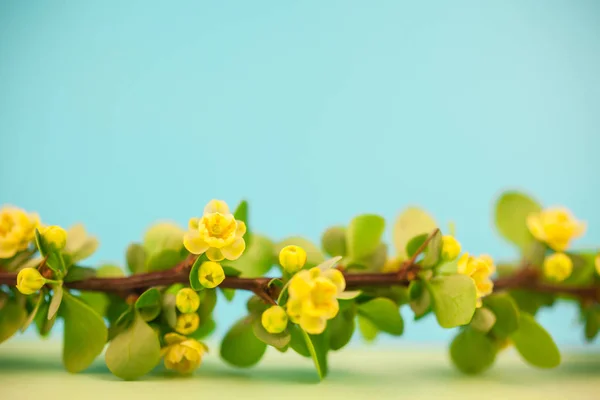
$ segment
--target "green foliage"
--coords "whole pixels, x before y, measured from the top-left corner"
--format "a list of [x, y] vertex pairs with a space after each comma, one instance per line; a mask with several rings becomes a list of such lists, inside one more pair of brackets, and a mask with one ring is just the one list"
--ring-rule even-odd
[[53, 292], [51, 300], [49, 306], [47, 319], [51, 319], [55, 316], [58, 311], [62, 301], [63, 295], [63, 291], [62, 284], [57, 284], [53, 286]]
[[481, 373], [492, 365], [496, 356], [497, 348], [492, 340], [483, 333], [470, 327], [466, 327], [455, 337], [450, 346], [450, 354], [452, 362], [458, 369], [467, 374], [474, 374]]
[[356, 312], [354, 307], [350, 306], [340, 310], [337, 316], [328, 322], [329, 338], [329, 348], [332, 350], [339, 350], [348, 344], [355, 330], [355, 320]]
[[283, 332], [276, 334], [270, 333], [263, 327], [259, 316], [255, 317], [257, 318], [253, 318], [252, 327], [254, 335], [260, 340], [266, 344], [274, 347], [280, 349], [284, 349], [290, 343], [291, 337], [290, 333], [287, 330]]
[[496, 226], [503, 237], [517, 246], [524, 252], [533, 244], [534, 239], [527, 227], [526, 222], [527, 216], [531, 213], [540, 211], [541, 207], [537, 202], [526, 195], [518, 192], [505, 192], [499, 198], [496, 204], [495, 219]]
[[379, 330], [397, 336], [402, 335], [404, 326], [402, 318], [399, 312], [398, 306], [392, 301], [386, 298], [376, 298], [358, 306], [358, 314], [367, 319]]
[[152, 321], [160, 314], [162, 306], [161, 295], [160, 291], [156, 288], [150, 288], [140, 295], [135, 304], [135, 307], [141, 317], [145, 321]]
[[329, 348], [329, 342], [327, 332], [317, 335], [312, 335], [302, 331], [305, 341], [307, 347], [316, 369], [319, 377], [322, 380], [328, 375], [328, 364], [327, 355]]
[[266, 350], [266, 344], [254, 335], [252, 323], [252, 318], [246, 317], [236, 322], [225, 335], [221, 343], [220, 354], [223, 360], [234, 366], [243, 368], [252, 366], [259, 362]]
[[464, 275], [437, 276], [426, 283], [431, 296], [433, 307], [438, 323], [445, 328], [450, 328], [466, 324], [470, 322], [474, 313], [476, 305], [476, 289], [472, 279]]
[[410, 301], [410, 307], [415, 315], [415, 320], [420, 319], [431, 311], [431, 296], [424, 282], [420, 280], [410, 281], [408, 292]]
[[380, 244], [385, 227], [385, 220], [381, 217], [377, 215], [371, 215], [367, 214], [355, 217], [351, 221], [346, 232], [347, 251], [351, 259], [358, 260], [375, 252]]
[[304, 332], [302, 330], [298, 325], [294, 324], [288, 324], [288, 330], [290, 333], [290, 341], [289, 345], [295, 352], [304, 357], [312, 357], [306, 343], [304, 336]]
[[253, 236], [250, 230], [249, 217], [249, 206], [247, 200], [242, 200], [238, 205], [234, 211], [234, 215], [235, 219], [244, 222], [246, 226], [246, 231], [245, 238], [247, 247], [251, 243]]
[[425, 242], [429, 235], [428, 233], [424, 233], [414, 237], [407, 243], [406, 248], [406, 253], [408, 257], [412, 257], [423, 244]]
[[263, 235], [253, 234], [252, 239], [245, 251], [239, 259], [234, 261], [226, 261], [226, 265], [233, 267], [240, 272], [240, 276], [247, 277], [258, 277], [263, 275], [270, 270], [274, 263], [274, 257], [275, 247], [272, 241]]
[[592, 341], [597, 335], [600, 330], [600, 309], [597, 305], [596, 307], [589, 308], [589, 309], [585, 311], [585, 327], [584, 331], [585, 337], [587, 341]]
[[365, 317], [359, 314], [357, 319], [359, 330], [365, 341], [370, 342], [374, 341], [378, 335], [379, 331], [376, 325], [372, 321]]
[[519, 318], [519, 327], [510, 337], [519, 353], [520, 353], [524, 360], [534, 366], [541, 368], [553, 368], [559, 365], [561, 357], [558, 348], [549, 333], [540, 325], [535, 320], [531, 315], [521, 311]]
[[494, 313], [490, 309], [483, 307], [476, 309], [476, 310], [470, 323], [470, 326], [474, 329], [479, 331], [485, 333], [489, 332], [496, 323], [496, 317]]
[[426, 248], [424, 257], [421, 262], [421, 266], [425, 268], [429, 268], [433, 267], [438, 264], [441, 258], [442, 244], [442, 235], [439, 230], [435, 232], [432, 238], [429, 242]]
[[199, 271], [200, 267], [205, 260], [202, 256], [198, 256], [194, 262], [190, 271], [189, 278], [189, 283], [191, 288], [197, 291], [201, 291], [205, 289], [200, 282], [199, 277]]
[[510, 291], [510, 295], [515, 301], [519, 309], [534, 316], [541, 307], [547, 307], [553, 305], [556, 297], [552, 294], [539, 292], [535, 292], [528, 290], [517, 289]]
[[62, 315], [64, 322], [63, 361], [66, 369], [70, 372], [78, 372], [87, 368], [102, 351], [107, 340], [108, 332], [103, 320], [93, 309], [78, 299], [66, 292], [63, 292], [63, 300]]
[[[20, 329], [21, 332], [24, 332], [30, 325], [34, 320], [41, 306], [44, 302], [45, 298], [45, 290], [42, 290], [35, 301], [35, 303], [34, 307], [23, 324]], [[0, 337], [2, 336], [0, 333]], [[1, 339], [0, 342], [1, 344]]]
[[418, 235], [431, 233], [435, 229], [437, 228], [437, 224], [433, 218], [428, 213], [421, 209], [416, 207], [409, 207], [400, 214], [396, 220], [393, 229], [393, 242], [398, 256], [403, 259], [409, 258], [408, 257], [406, 250], [407, 245], [411, 239]]
[[96, 276], [96, 269], [85, 267], [78, 266], [74, 265], [75, 266], [70, 267], [67, 273], [63, 280], [66, 283], [75, 281], [79, 281], [91, 278]]
[[35, 229], [35, 235], [36, 245], [41, 256], [46, 258], [46, 265], [61, 278], [66, 275], [67, 269], [65, 262], [62, 255], [60, 251], [53, 246], [49, 245], [40, 233], [38, 229]]
[[13, 336], [20, 328], [27, 318], [27, 313], [25, 307], [14, 300], [7, 300], [0, 309], [0, 343], [1, 343]]
[[137, 274], [141, 273], [146, 272], [146, 264], [147, 260], [146, 252], [141, 244], [133, 243], [128, 246], [126, 253], [126, 260], [127, 266], [129, 270], [132, 274]]
[[502, 339], [506, 339], [519, 328], [519, 310], [516, 303], [508, 293], [499, 293], [488, 296], [484, 300], [484, 305], [496, 316], [496, 321], [492, 328], [491, 332], [495, 338]]
[[106, 364], [110, 371], [118, 377], [127, 380], [135, 379], [148, 373], [160, 362], [160, 343], [156, 333], [144, 320], [140, 315], [136, 313], [133, 322], [128, 329], [122, 332], [111, 341], [106, 352], [105, 358]]
[[347, 253], [346, 232], [346, 228], [339, 226], [328, 228], [323, 234], [321, 240], [321, 244], [324, 251], [329, 255], [333, 257], [338, 256], [345, 256]]

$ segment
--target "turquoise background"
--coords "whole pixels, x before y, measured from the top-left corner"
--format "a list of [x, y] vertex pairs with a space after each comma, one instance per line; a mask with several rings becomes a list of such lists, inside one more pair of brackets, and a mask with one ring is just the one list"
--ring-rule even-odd
[[[139, 240], [151, 221], [167, 218], [185, 224], [189, 217], [199, 215], [208, 199], [221, 197], [234, 206], [242, 197], [250, 200], [252, 227], [276, 239], [299, 233], [316, 241], [327, 226], [346, 222], [355, 214], [372, 211], [392, 220], [403, 207], [415, 203], [429, 209], [443, 225], [455, 220], [463, 247], [473, 253], [488, 252], [499, 259], [515, 256], [515, 250], [501, 240], [491, 226], [491, 209], [495, 196], [507, 187], [526, 188], [546, 205], [565, 204], [589, 224], [588, 234], [577, 243], [581, 247], [600, 244], [599, 180], [600, 116], [600, 2], [596, 1], [267, 1], [0, 1], [0, 201], [40, 212], [45, 223], [67, 225], [81, 221], [103, 241], [93, 262], [123, 262], [124, 249], [131, 240]], [[562, 343], [580, 344], [583, 332], [576, 325], [575, 308], [567, 305], [542, 313], [542, 321]], [[404, 341], [442, 341], [452, 335], [430, 320], [408, 325]], [[243, 309], [240, 301], [219, 306], [220, 333]], [[383, 338], [382, 343], [403, 343], [399, 340]]]

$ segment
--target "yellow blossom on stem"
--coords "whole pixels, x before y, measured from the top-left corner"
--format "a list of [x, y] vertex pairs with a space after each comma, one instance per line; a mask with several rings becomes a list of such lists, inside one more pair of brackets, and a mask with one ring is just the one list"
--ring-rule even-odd
[[25, 268], [18, 272], [17, 279], [17, 283], [16, 288], [23, 294], [28, 295], [32, 294], [36, 292], [42, 288], [46, 282], [46, 280], [37, 269], [33, 268]]
[[317, 266], [309, 270], [302, 270], [293, 276], [289, 284], [289, 297], [286, 307], [289, 318], [295, 323], [298, 323], [302, 329], [311, 334], [317, 334], [321, 333], [325, 330], [327, 321], [335, 317], [339, 310], [339, 304], [336, 296], [342, 293], [345, 288], [345, 280], [343, 275], [339, 270], [331, 269], [322, 272]]
[[207, 288], [214, 288], [221, 284], [225, 278], [225, 274], [223, 268], [219, 263], [211, 261], [203, 262], [198, 271], [199, 281], [201, 285]]
[[293, 245], [290, 245], [285, 247], [280, 251], [279, 256], [279, 261], [284, 270], [291, 274], [295, 273], [301, 269], [305, 265], [307, 258], [307, 254], [305, 250], [301, 247]]
[[36, 228], [40, 226], [39, 216], [34, 213], [28, 213], [22, 209], [10, 206], [5, 206], [0, 209], [0, 259], [5, 259], [13, 257], [17, 253], [26, 249], [34, 238]]
[[199, 315], [194, 312], [188, 313], [180, 314], [177, 318], [175, 330], [179, 333], [184, 335], [188, 335], [194, 332], [198, 329], [200, 321]]
[[492, 258], [488, 255], [481, 255], [477, 257], [470, 256], [467, 252], [458, 260], [457, 272], [468, 276], [472, 278], [475, 284], [477, 292], [477, 307], [481, 307], [482, 303], [481, 298], [492, 293], [493, 287], [493, 282], [490, 277], [495, 271], [495, 266]]
[[176, 296], [176, 306], [178, 310], [182, 313], [192, 313], [198, 310], [200, 303], [200, 298], [198, 294], [192, 289], [188, 288], [184, 288], [179, 290]]
[[568, 209], [561, 207], [550, 207], [538, 213], [533, 213], [528, 216], [526, 221], [528, 229], [535, 238], [546, 243], [554, 250], [560, 252], [564, 251], [568, 248], [571, 241], [572, 240], [583, 235], [586, 228], [586, 223], [577, 220]]
[[279, 306], [273, 306], [263, 312], [261, 318], [261, 322], [263, 327], [270, 333], [275, 334], [283, 332], [286, 329], [288, 321], [288, 317], [285, 310]]
[[182, 374], [189, 374], [199, 367], [202, 361], [202, 357], [208, 350], [204, 344], [193, 339], [190, 339], [176, 333], [168, 333], [165, 337], [166, 346], [161, 349], [161, 354], [164, 359], [164, 364], [167, 369], [176, 371]]
[[54, 225], [55, 226], [48, 226], [41, 229], [40, 233], [49, 245], [54, 246], [56, 249], [61, 250], [65, 247], [67, 240], [67, 233], [62, 227]]
[[225, 202], [220, 200], [212, 200], [205, 206], [203, 217], [190, 219], [188, 232], [184, 235], [184, 246], [192, 254], [202, 254], [206, 252], [208, 258], [213, 261], [220, 261], [224, 259], [235, 260], [240, 257], [245, 249], [245, 243], [243, 236], [246, 231], [245, 223], [236, 219]]
[[453, 236], [449, 235], [444, 235], [442, 238], [442, 258], [447, 261], [451, 261], [456, 259], [460, 253], [461, 249], [461, 245]]
[[556, 281], [563, 281], [568, 278], [571, 274], [573, 269], [573, 263], [570, 257], [563, 253], [555, 253], [545, 258], [543, 265], [544, 275], [549, 278]]

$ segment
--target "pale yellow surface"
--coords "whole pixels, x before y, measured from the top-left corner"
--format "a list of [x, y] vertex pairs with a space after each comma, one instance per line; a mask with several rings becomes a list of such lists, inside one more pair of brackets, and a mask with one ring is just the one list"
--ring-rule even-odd
[[560, 399], [600, 399], [600, 353], [572, 353], [565, 355], [563, 365], [554, 370], [539, 370], [528, 367], [512, 352], [503, 353], [494, 368], [478, 377], [463, 376], [451, 367], [445, 351], [438, 347], [433, 349], [422, 346], [395, 347], [388, 350], [364, 347], [331, 354], [331, 374], [324, 382], [318, 383], [311, 361], [292, 354], [281, 354], [275, 351], [269, 352], [261, 364], [252, 369], [242, 370], [229, 367], [219, 360], [216, 349], [207, 358], [194, 377], [167, 379], [171, 376], [162, 367], [137, 382], [123, 382], [111, 375], [100, 357], [86, 372], [74, 375], [66, 372], [61, 367], [60, 345], [56, 343], [11, 341], [0, 346], [0, 400], [24, 399], [163, 399], [167, 400], [192, 399], [266, 399], [274, 398], [291, 399], [301, 398], [322, 399], [425, 399], [429, 398], [452, 399], [509, 399], [545, 400]]

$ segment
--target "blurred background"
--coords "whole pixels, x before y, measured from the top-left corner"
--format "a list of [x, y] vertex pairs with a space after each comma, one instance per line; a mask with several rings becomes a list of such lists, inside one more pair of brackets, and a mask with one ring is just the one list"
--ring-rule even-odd
[[[250, 200], [252, 229], [276, 239], [298, 234], [317, 241], [325, 227], [346, 223], [356, 214], [368, 212], [384, 215], [391, 223], [402, 208], [415, 204], [428, 209], [444, 227], [453, 220], [464, 248], [473, 253], [487, 252], [500, 260], [516, 256], [516, 250], [502, 241], [493, 228], [491, 213], [495, 197], [506, 188], [525, 189], [545, 205], [565, 205], [588, 224], [588, 233], [575, 244], [580, 248], [600, 246], [600, 156], [600, 1], [580, 1], [358, 1], [162, 1], [0, 1], [0, 201], [39, 212], [46, 223], [68, 226], [81, 220], [102, 242], [92, 261], [124, 263], [124, 251], [129, 242], [140, 239], [151, 222], [165, 218], [185, 225], [212, 197], [226, 200], [233, 207], [242, 197]], [[561, 305], [539, 315], [560, 344], [582, 344], [583, 330], [577, 326], [575, 306]], [[407, 342], [445, 343], [454, 333], [440, 329], [433, 319], [412, 323], [409, 310], [402, 310], [408, 324], [403, 339], [379, 338], [379, 345], [400, 345]], [[243, 296], [218, 306], [218, 336], [243, 312]]]

